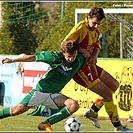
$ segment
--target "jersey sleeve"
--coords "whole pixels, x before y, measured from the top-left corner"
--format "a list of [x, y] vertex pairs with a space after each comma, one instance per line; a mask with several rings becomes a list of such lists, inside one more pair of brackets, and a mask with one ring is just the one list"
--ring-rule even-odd
[[79, 44], [80, 40], [80, 39], [82, 35], [81, 32], [82, 34], [83, 24], [82, 23], [84, 22], [81, 22], [79, 23], [73, 27], [66, 37], [65, 38], [61, 44], [61, 46], [63, 42], [69, 40], [76, 40]]
[[56, 57], [55, 53], [52, 51], [44, 51], [40, 52], [36, 52], [36, 62], [44, 62], [50, 64]]

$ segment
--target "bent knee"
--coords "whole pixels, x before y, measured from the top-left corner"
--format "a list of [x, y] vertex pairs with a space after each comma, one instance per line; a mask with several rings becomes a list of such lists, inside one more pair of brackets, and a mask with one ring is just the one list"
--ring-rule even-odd
[[71, 113], [71, 114], [75, 112], [79, 109], [79, 105], [77, 101], [73, 100], [72, 100], [70, 101], [66, 104], [66, 105], [69, 110]]
[[118, 88], [120, 84], [117, 80], [116, 84], [116, 88]]
[[117, 80], [114, 84], [114, 88], [116, 88], [112, 91], [115, 92], [116, 91], [120, 84]]
[[77, 101], [74, 100], [73, 103], [73, 105], [76, 111], [79, 109], [79, 105]]
[[74, 108], [76, 110], [80, 109], [79, 108], [79, 105], [77, 101], [73, 100], [70, 102], [70, 106]]

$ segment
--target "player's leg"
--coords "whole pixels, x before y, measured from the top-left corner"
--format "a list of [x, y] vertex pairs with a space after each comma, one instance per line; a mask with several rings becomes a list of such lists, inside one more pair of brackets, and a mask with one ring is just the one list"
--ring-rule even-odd
[[0, 112], [0, 119], [2, 119], [8, 117], [17, 115], [21, 114], [25, 112], [31, 107], [33, 106], [27, 106], [29, 102], [32, 98], [32, 95], [34, 94], [29, 95], [28, 93], [25, 98], [17, 105], [13, 107], [9, 107], [1, 109]]
[[105, 108], [105, 109], [108, 114], [112, 124], [114, 127], [116, 131], [131, 131], [131, 130], [127, 128], [122, 126], [120, 121], [117, 109], [117, 107], [113, 102], [113, 93], [111, 89], [110, 91], [110, 88], [101, 81], [99, 82], [89, 89], [94, 92], [96, 92], [94, 93], [101, 95], [99, 96], [103, 97], [103, 101]]
[[[103, 74], [100, 76], [99, 74], [99, 79], [105, 84], [109, 87], [110, 90], [112, 90], [112, 92], [115, 92], [119, 86], [119, 82], [115, 79], [107, 72], [103, 70], [102, 71]], [[94, 102], [90, 108], [91, 109], [95, 110], [94, 111], [94, 112], [98, 113], [98, 112], [101, 108], [103, 105], [103, 99], [104, 98], [100, 97], [98, 98], [97, 98], [95, 102]], [[100, 69], [99, 67], [98, 70]]]
[[[113, 90], [111, 91], [115, 92], [119, 86], [119, 82], [115, 79], [107, 72], [103, 70], [99, 67], [97, 65], [97, 69], [99, 73], [99, 79], [111, 89], [109, 90]], [[86, 118], [87, 117], [92, 116], [93, 111], [95, 115], [96, 114], [97, 114], [100, 109], [102, 108], [103, 104], [103, 99], [104, 98], [100, 97], [95, 100], [90, 108], [86, 110], [84, 114]], [[99, 128], [101, 126], [97, 124], [99, 123], [95, 124], [94, 120], [93, 122], [93, 123], [95, 126]], [[95, 119], [94, 119], [96, 122], [97, 122]], [[102, 70], [102, 74], [101, 72]]]
[[99, 77], [101, 81], [105, 84], [114, 92], [116, 91], [119, 86], [119, 82], [107, 72], [105, 71], [103, 75], [100, 77]]
[[[85, 65], [81, 70], [77, 72], [73, 78], [74, 81], [79, 84], [86, 88], [90, 88], [91, 87], [95, 84], [99, 82], [101, 80], [98, 77], [103, 74], [102, 70], [104, 69], [97, 67], [99, 66], [96, 66], [98, 74], [98, 76], [94, 74], [92, 70], [87, 66], [89, 65]], [[93, 104], [92, 109], [90, 108], [85, 111], [84, 114], [85, 117], [91, 120], [92, 124], [99, 128], [100, 128], [100, 124], [98, 120], [98, 112], [101, 108], [103, 105], [102, 97], [101, 97], [97, 99], [96, 100]]]
[[0, 112], [0, 119], [5, 118], [11, 116], [13, 116], [21, 114], [25, 112], [32, 107], [37, 106], [38, 106], [42, 103], [43, 99], [41, 96], [43, 94], [34, 90], [33, 90], [29, 92], [19, 104], [15, 106], [10, 108], [11, 107], [1, 109]]
[[13, 107], [7, 107], [0, 110], [0, 119], [6, 118], [6, 117], [18, 115], [23, 113], [29, 109], [30, 108], [21, 104], [19, 104]]
[[[97, 69], [98, 76], [95, 74], [93, 72], [87, 65], [83, 67], [82, 70], [81, 70], [75, 75], [73, 79], [79, 84], [83, 86], [84, 87], [85, 87], [89, 88], [95, 84], [99, 81], [98, 78], [102, 81], [105, 81], [102, 83], [106, 83], [107, 86], [110, 87], [113, 92], [118, 88], [119, 84], [112, 76], [100, 67], [96, 65], [96, 69]], [[96, 99], [93, 103], [91, 107], [84, 112], [84, 116], [87, 118], [89, 118], [96, 127], [100, 128], [100, 123], [98, 121], [98, 111], [102, 108], [103, 104], [103, 99], [100, 95], [100, 97]]]
[[51, 96], [51, 100], [49, 96], [49, 99], [50, 104], [49, 108], [58, 109], [60, 108], [60, 110], [56, 113], [52, 115], [45, 121], [39, 124], [38, 127], [39, 130], [52, 131], [51, 125], [52, 125], [66, 118], [75, 112], [79, 109], [79, 105], [78, 105], [77, 101], [74, 100], [61, 94], [52, 94]]
[[[85, 111], [85, 113], [84, 114], [86, 118], [87, 116], [88, 115], [92, 115], [92, 114], [94, 111], [94, 113], [98, 115], [98, 111], [102, 108], [103, 104], [103, 99], [101, 96], [99, 97], [94, 101], [92, 105], [89, 109]], [[106, 71], [102, 70], [104, 69], [96, 65], [97, 73], [98, 73], [98, 77], [96, 78], [99, 78], [101, 80], [102, 77], [104, 76], [105, 72]], [[93, 83], [88, 84], [88, 88], [90, 88], [90, 86], [92, 86], [96, 83], [91, 82]], [[93, 123], [94, 125], [99, 128], [101, 126], [97, 124], [96, 125], [94, 121]], [[96, 76], [94, 75], [93, 74], [91, 70], [90, 72], [94, 78], [94, 80]], [[93, 112], [91, 111], [93, 110]]]

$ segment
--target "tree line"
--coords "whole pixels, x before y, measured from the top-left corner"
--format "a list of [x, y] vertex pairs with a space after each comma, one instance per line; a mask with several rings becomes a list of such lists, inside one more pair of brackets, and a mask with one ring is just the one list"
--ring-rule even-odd
[[[55, 2], [55, 5], [50, 8], [44, 8], [43, 5], [46, 2], [3, 2], [2, 5], [2, 17], [3, 21], [2, 26], [0, 29], [0, 53], [3, 54], [19, 54], [23, 53], [28, 54], [32, 54], [36, 52], [36, 51], [40, 51], [55, 50], [55, 51], [60, 50], [60, 45], [62, 41], [74, 25], [75, 23], [75, 9], [78, 8], [90, 8], [95, 5], [97, 5], [103, 8], [114, 8], [113, 4], [123, 5], [125, 2], [69, 2], [63, 1], [61, 2]], [[104, 32], [103, 37], [105, 34], [105, 38], [101, 38], [101, 50], [99, 56], [99, 57], [118, 58], [120, 57], [120, 23], [109, 18], [105, 18], [102, 23], [102, 28]], [[132, 23], [132, 15], [123, 14], [122, 17], [125, 20], [130, 23]], [[129, 36], [130, 37], [132, 33], [132, 30], [128, 30], [131, 32], [126, 32], [125, 36]], [[85, 19], [86, 15], [87, 14], [83, 14], [80, 19]], [[126, 2], [126, 4], [130, 4], [133, 2]]]

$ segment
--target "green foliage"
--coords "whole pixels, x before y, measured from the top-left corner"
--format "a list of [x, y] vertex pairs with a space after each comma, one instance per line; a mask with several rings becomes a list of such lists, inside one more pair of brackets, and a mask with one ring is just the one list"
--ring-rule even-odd
[[[40, 29], [41, 31], [38, 30], [39, 33], [41, 33], [37, 35], [39, 35], [38, 38], [39, 41], [39, 38], [42, 38], [40, 43], [39, 44], [37, 49], [36, 50], [36, 51], [40, 51], [44, 50], [45, 51], [50, 50], [54, 50], [58, 49], [59, 51], [59, 42], [58, 38], [60, 38], [61, 32], [60, 34], [60, 30], [64, 30], [60, 27], [61, 15], [61, 4], [60, 2], [56, 4], [56, 8], [53, 9], [55, 10], [50, 10], [48, 11], [49, 17], [49, 22], [47, 23], [43, 23], [43, 25], [41, 29]], [[43, 31], [45, 32], [40, 32]]]
[[39, 7], [41, 7], [41, 3], [39, 2], [3, 2], [2, 7], [3, 5], [3, 10], [5, 14], [3, 17], [5, 21], [6, 18], [6, 23], [7, 23], [11, 22], [9, 23], [22, 22], [20, 23], [26, 22], [30, 22], [34, 20], [34, 21], [38, 21], [39, 18], [43, 19], [41, 20], [46, 19], [45, 13], [44, 15], [45, 10], [43, 10]]
[[[47, 22], [47, 17], [46, 12], [43, 11], [44, 15], [44, 17], [41, 13], [40, 9], [35, 10], [35, 3], [33, 2], [3, 2], [3, 4], [2, 5], [4, 14], [3, 17], [4, 22], [0, 32], [1, 36], [1, 40], [0, 51], [2, 54], [19, 54], [23, 53], [30, 54], [34, 53], [36, 48], [38, 47], [38, 43], [36, 39], [37, 38], [37, 34], [35, 34], [34, 30], [33, 30], [38, 21], [39, 20], [41, 19], [42, 21]], [[6, 47], [3, 47], [4, 46]]]
[[12, 53], [14, 52], [12, 52], [14, 45], [13, 47], [13, 43], [12, 45], [13, 38], [10, 37], [10, 33], [8, 27], [8, 25], [6, 25], [2, 27], [0, 31], [1, 42], [0, 43], [0, 53], [2, 54], [6, 54], [7, 52], [7, 54], [11, 52]]
[[[112, 8], [113, 4], [117, 4], [122, 5], [126, 2], [69, 2], [64, 2], [64, 8], [62, 20], [58, 20], [58, 23], [51, 29], [50, 33], [47, 37], [42, 43], [36, 50], [58, 50], [62, 41], [74, 25], [75, 23], [75, 9], [78, 8], [90, 9], [92, 6], [97, 5], [103, 8]], [[104, 32], [107, 32], [108, 36], [108, 44], [107, 42], [108, 56], [110, 58], [119, 58], [120, 56], [120, 22], [118, 22], [114, 20], [107, 17], [103, 20], [102, 25], [102, 27]], [[126, 19], [130, 24], [132, 20], [132, 15], [123, 14], [122, 19]], [[99, 55], [99, 57], [103, 57], [104, 55], [103, 51], [101, 51]], [[82, 14], [80, 19], [84, 19], [86, 16], [86, 14]], [[130, 4], [131, 4], [131, 2], [127, 2], [125, 3]], [[46, 44], [49, 44], [49, 47], [44, 47], [48, 45]], [[127, 33], [128, 35], [128, 32]]]
[[[116, 5], [133, 4], [130, 2], [76, 2], [71, 2], [63, 1], [61, 2], [55, 2], [54, 6], [48, 9], [46, 9], [42, 6], [42, 2], [4, 2], [2, 11], [4, 11], [3, 19], [4, 19], [3, 27], [0, 30], [1, 41], [0, 44], [0, 52], [3, 54], [19, 54], [25, 52], [23, 53], [30, 54], [39, 51], [46, 50], [44, 51], [51, 50], [58, 50], [60, 49], [60, 45], [62, 41], [69, 32], [74, 25], [75, 23], [75, 9], [77, 8], [90, 9], [92, 6], [97, 5], [103, 8], [118, 8], [113, 6], [114, 4]], [[110, 58], [119, 58], [120, 56], [120, 23], [114, 20], [107, 17], [103, 20], [102, 25], [103, 31], [107, 33], [108, 35], [108, 44], [107, 42], [108, 56]], [[132, 19], [133, 19], [132, 15], [123, 14], [122, 16], [121, 14], [122, 19], [123, 19], [132, 24]], [[129, 37], [130, 38], [133, 33], [131, 29], [130, 32], [126, 32], [126, 33], [123, 38]], [[80, 17], [82, 21], [86, 16], [86, 14], [81, 14]], [[98, 57], [102, 57], [106, 54], [101, 51]], [[126, 44], [123, 44], [125, 49], [126, 49]], [[124, 52], [125, 57], [126, 59], [126, 56]]]
[[[61, 43], [65, 37], [74, 25], [75, 23], [75, 9], [78, 8], [83, 8], [81, 7], [87, 8], [91, 7], [91, 5], [95, 3], [90, 4], [92, 3], [86, 2], [64, 2], [63, 5], [64, 3], [64, 8], [63, 15], [62, 19], [58, 19], [58, 23], [51, 29], [50, 33], [44, 41], [36, 50], [36, 51], [47, 50], [59, 50], [60, 48]], [[47, 47], [49, 49], [46, 49], [47, 43], [48, 45], [49, 43], [49, 47]]]

